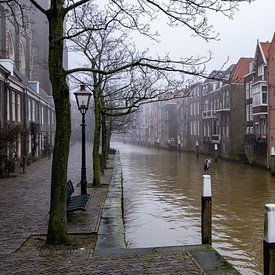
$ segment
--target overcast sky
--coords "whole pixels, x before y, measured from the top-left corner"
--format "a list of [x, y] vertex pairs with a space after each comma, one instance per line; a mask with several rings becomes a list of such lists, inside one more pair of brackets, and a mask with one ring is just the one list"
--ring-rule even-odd
[[[201, 56], [207, 55], [208, 50], [211, 50], [213, 57], [212, 61], [207, 64], [207, 71], [210, 72], [215, 69], [219, 69], [229, 56], [228, 66], [237, 62], [240, 57], [254, 57], [257, 40], [264, 41], [271, 41], [275, 30], [275, 0], [257, 0], [251, 4], [245, 3], [241, 3], [238, 11], [235, 15], [233, 20], [217, 14], [209, 18], [209, 23], [213, 25], [215, 31], [219, 33], [219, 41], [206, 42], [200, 38], [191, 36], [191, 32], [186, 28], [170, 28], [167, 24], [165, 18], [157, 21], [153, 26], [161, 35], [161, 42], [158, 43], [147, 40], [143, 37], [136, 40], [137, 47], [141, 50], [148, 47], [153, 55], [158, 52], [159, 56], [169, 52], [171, 58], [179, 59], [180, 57]], [[79, 65], [79, 59], [75, 55], [71, 55], [70, 66], [75, 66]]]
[[138, 42], [138, 46], [145, 45], [150, 48], [152, 52], [156, 51], [160, 53], [170, 52], [171, 58], [187, 57], [191, 55], [207, 55], [207, 51], [211, 50], [213, 55], [213, 59], [207, 66], [209, 71], [220, 68], [228, 56], [230, 59], [229, 64], [236, 63], [240, 57], [253, 57], [255, 51], [257, 40], [264, 41], [271, 41], [275, 28], [275, 0], [257, 0], [251, 4], [245, 3], [241, 3], [238, 11], [235, 15], [233, 21], [227, 18], [216, 14], [213, 17], [209, 18], [209, 22], [219, 34], [220, 40], [218, 41], [206, 42], [199, 38], [190, 37], [190, 32], [185, 28], [169, 28], [164, 21], [157, 30], [162, 34], [161, 38], [162, 40], [160, 44], [154, 43], [147, 41], [142, 43]]

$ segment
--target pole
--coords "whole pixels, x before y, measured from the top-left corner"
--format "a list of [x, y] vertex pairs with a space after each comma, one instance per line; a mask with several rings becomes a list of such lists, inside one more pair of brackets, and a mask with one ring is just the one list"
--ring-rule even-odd
[[199, 143], [200, 142], [196, 141], [196, 155], [197, 159], [199, 155], [199, 149], [198, 151], [199, 147]]
[[265, 207], [266, 211], [265, 216], [264, 231], [263, 252], [264, 271], [264, 275], [271, 275], [275, 273], [275, 204], [266, 204]]
[[275, 176], [275, 148], [273, 147], [271, 147], [270, 158], [271, 161], [270, 166], [270, 171], [272, 176]]
[[216, 163], [218, 160], [218, 154], [217, 149], [218, 151], [218, 145], [216, 144], [214, 144], [214, 152], [215, 150], [214, 157]]
[[203, 189], [201, 201], [201, 232], [202, 244], [210, 244], [211, 246], [212, 240], [212, 235], [211, 231], [212, 223], [212, 202], [211, 183], [211, 179], [210, 175], [203, 175]]
[[82, 125], [81, 123], [82, 129], [82, 157], [81, 174], [81, 195], [86, 194], [87, 194], [87, 188], [86, 171], [86, 150], [85, 145], [86, 147], [85, 134], [85, 125], [86, 127], [85, 120], [85, 112], [82, 112]]

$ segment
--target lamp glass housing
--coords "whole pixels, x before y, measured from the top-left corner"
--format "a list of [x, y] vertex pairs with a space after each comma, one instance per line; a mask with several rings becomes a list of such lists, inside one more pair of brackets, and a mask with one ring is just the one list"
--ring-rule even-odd
[[91, 93], [85, 89], [85, 85], [81, 85], [81, 86], [80, 90], [74, 93], [74, 94], [76, 98], [78, 108], [82, 114], [83, 112], [85, 113], [88, 109], [89, 104], [91, 96]]

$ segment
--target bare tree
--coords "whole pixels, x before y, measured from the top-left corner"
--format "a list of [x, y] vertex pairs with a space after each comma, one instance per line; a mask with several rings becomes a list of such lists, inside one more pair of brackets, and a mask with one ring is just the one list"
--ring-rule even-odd
[[[87, 71], [102, 75], [107, 75], [122, 70], [126, 70], [134, 65], [138, 65], [142, 67], [147, 67], [161, 71], [174, 71], [189, 74], [194, 74], [194, 68], [187, 66], [183, 68], [182, 63], [187, 64], [195, 58], [188, 58], [182, 62], [173, 62], [168, 57], [155, 59], [141, 57], [141, 58], [123, 66], [118, 66], [111, 70], [107, 71], [95, 68], [94, 66], [67, 70], [63, 69], [63, 58], [64, 40], [80, 35], [88, 29], [78, 29], [78, 23], [77, 10], [82, 9], [90, 0], [49, 0], [50, 4], [48, 8], [44, 8], [36, 0], [29, 0], [33, 7], [46, 15], [49, 23], [49, 58], [48, 63], [53, 96], [56, 110], [56, 130], [55, 143], [53, 154], [51, 185], [51, 199], [50, 214], [47, 238], [47, 243], [68, 243], [68, 238], [66, 228], [66, 195], [67, 167], [69, 148], [70, 132], [71, 130], [69, 90], [66, 82], [68, 74], [80, 71]], [[145, 0], [128, 1], [118, 0], [110, 0], [102, 4], [102, 13], [108, 12], [112, 14], [110, 22], [117, 21], [124, 27], [134, 29], [145, 35], [151, 35], [148, 21], [149, 22], [160, 14], [166, 15], [171, 25], [175, 25], [184, 26], [192, 30], [194, 34], [199, 36], [207, 40], [217, 38], [207, 20], [208, 12], [218, 12], [230, 17], [236, 9], [237, 2], [242, 1], [202, 0], [157, 1]], [[12, 13], [15, 4], [22, 13], [24, 7], [20, 5], [21, 1], [13, 0], [0, 0]], [[107, 27], [95, 18], [95, 21], [89, 29], [95, 32]], [[68, 20], [69, 25], [66, 32], [64, 28], [65, 16], [71, 16], [72, 20]]]

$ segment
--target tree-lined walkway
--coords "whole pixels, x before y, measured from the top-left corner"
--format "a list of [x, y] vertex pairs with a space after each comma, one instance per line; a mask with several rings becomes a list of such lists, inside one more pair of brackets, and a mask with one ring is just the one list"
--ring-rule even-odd
[[[25, 175], [20, 171], [13, 177], [10, 178], [0, 179], [0, 210], [0, 254], [10, 254], [20, 247], [23, 242], [32, 234], [37, 234], [46, 233], [49, 215], [50, 193], [51, 160], [44, 158], [27, 167]], [[92, 193], [92, 199], [87, 211], [89, 214], [89, 221], [88, 225], [69, 223], [69, 232], [95, 232], [97, 225], [100, 211], [107, 192], [107, 187], [103, 188], [89, 188], [88, 192]], [[75, 184], [79, 182], [80, 178], [81, 152], [81, 144], [77, 143], [72, 146], [68, 166], [68, 178], [72, 179]], [[88, 182], [90, 183], [92, 178], [91, 157], [90, 151], [91, 146], [89, 143], [87, 155], [87, 168]], [[104, 178], [111, 177], [110, 169], [102, 180], [109, 181]], [[76, 193], [81, 192], [76, 188]]]

